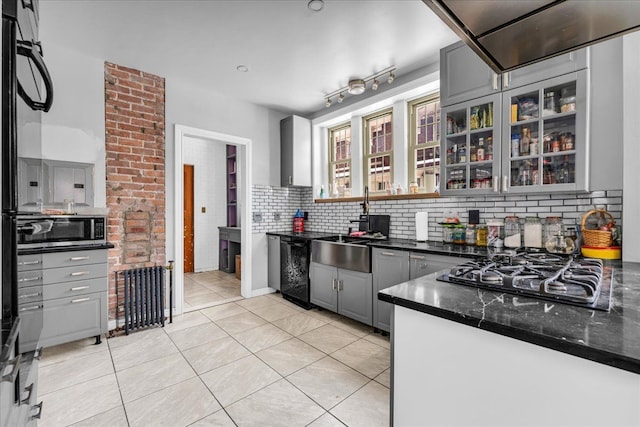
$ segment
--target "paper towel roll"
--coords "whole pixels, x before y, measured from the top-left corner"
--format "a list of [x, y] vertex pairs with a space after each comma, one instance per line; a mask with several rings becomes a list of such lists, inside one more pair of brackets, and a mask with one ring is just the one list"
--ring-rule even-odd
[[428, 212], [417, 212], [415, 216], [416, 240], [419, 241], [428, 241]]

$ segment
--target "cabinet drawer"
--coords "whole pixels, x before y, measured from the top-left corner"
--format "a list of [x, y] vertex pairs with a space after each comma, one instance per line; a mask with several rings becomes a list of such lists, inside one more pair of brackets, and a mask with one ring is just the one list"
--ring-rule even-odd
[[44, 300], [48, 300], [60, 298], [72, 298], [78, 295], [82, 295], [100, 292], [106, 292], [108, 289], [108, 281], [106, 277], [76, 281], [64, 283], [57, 283], [43, 286], [43, 294]]
[[41, 269], [43, 265], [42, 254], [32, 254], [28, 255], [18, 255], [18, 262], [17, 266], [19, 271], [25, 271], [37, 269]]
[[[42, 313], [27, 312], [21, 313], [21, 350], [26, 351], [34, 350], [37, 344], [47, 347], [97, 335], [107, 332], [107, 292], [101, 292], [82, 296], [44, 301]], [[41, 334], [38, 325], [38, 316], [42, 316]]]
[[36, 304], [41, 304], [44, 297], [44, 293], [42, 284], [37, 286], [19, 287], [18, 290], [18, 303], [19, 309], [26, 306], [30, 306]]
[[69, 266], [105, 263], [107, 262], [107, 249], [101, 249], [99, 250], [77, 251], [60, 252], [48, 253], [42, 254], [43, 268], [55, 268]]
[[84, 280], [107, 277], [107, 273], [108, 267], [106, 263], [100, 264], [84, 265], [69, 267], [51, 268], [44, 270], [42, 276], [43, 276], [42, 283], [46, 285], [55, 283]]

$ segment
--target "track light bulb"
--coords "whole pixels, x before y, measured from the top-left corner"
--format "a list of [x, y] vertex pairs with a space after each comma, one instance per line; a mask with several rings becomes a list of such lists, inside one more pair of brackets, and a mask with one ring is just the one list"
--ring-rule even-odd
[[374, 79], [372, 85], [371, 89], [375, 91], [376, 90], [377, 90], [379, 85], [379, 81], [376, 79]]
[[388, 81], [389, 85], [390, 84], [394, 81], [395, 77], [394, 73], [392, 72], [390, 72], [389, 76], [387, 81]]
[[326, 99], [325, 107], [328, 108], [331, 106], [331, 99], [329, 98]]
[[343, 99], [344, 101], [344, 96], [341, 92], [338, 98], [337, 97], [337, 102], [340, 103], [342, 103]]

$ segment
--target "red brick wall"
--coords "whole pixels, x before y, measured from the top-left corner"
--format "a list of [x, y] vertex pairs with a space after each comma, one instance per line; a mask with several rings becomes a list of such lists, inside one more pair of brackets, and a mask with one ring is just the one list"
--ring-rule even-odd
[[[165, 79], [137, 70], [105, 62], [104, 76], [105, 86], [106, 197], [108, 211], [108, 241], [116, 246], [109, 251], [110, 275], [109, 298], [109, 318], [115, 318], [116, 300], [115, 271], [165, 264]], [[123, 294], [120, 288], [121, 299]]]

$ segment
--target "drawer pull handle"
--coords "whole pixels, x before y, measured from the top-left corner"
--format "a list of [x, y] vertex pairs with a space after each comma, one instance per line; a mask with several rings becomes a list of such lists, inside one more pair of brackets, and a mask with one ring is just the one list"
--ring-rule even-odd
[[82, 271], [78, 272], [74, 272], [69, 275], [73, 276], [78, 276], [90, 274], [90, 272], [88, 271]]
[[88, 256], [80, 256], [76, 257], [71, 257], [70, 260], [73, 261], [77, 261], [90, 259], [90, 257]]
[[87, 289], [90, 287], [88, 286], [81, 286], [77, 287], [73, 287], [69, 289], [72, 291], [77, 291]]
[[32, 409], [36, 409], [36, 407], [38, 411], [35, 415], [31, 416], [31, 419], [40, 419], [42, 413], [43, 401], [42, 401], [38, 404], [33, 406]]
[[34, 385], [33, 383], [26, 387], [25, 386], [25, 391], [27, 394], [27, 396], [23, 399], [21, 400], [21, 404], [27, 404], [31, 398], [32, 393], [33, 391]]
[[388, 256], [394, 256], [396, 255], [392, 252], [381, 252], [381, 255]]
[[77, 303], [84, 302], [90, 300], [90, 298], [88, 297], [84, 297], [86, 298], [82, 298], [71, 300], [71, 303]]
[[41, 305], [36, 305], [34, 306], [26, 307], [22, 308], [19, 310], [20, 312], [31, 311], [38, 310], [44, 307]]
[[39, 280], [42, 278], [40, 276], [36, 276], [34, 277], [30, 277], [19, 279], [18, 282], [29, 282]]
[[28, 298], [40, 296], [43, 294], [39, 292], [35, 292], [37, 293], [28, 294], [24, 294], [19, 296], [19, 298]]
[[13, 383], [15, 383], [18, 374], [21, 362], [22, 355], [19, 353], [16, 357], [3, 363], [3, 368], [10, 365], [12, 366], [12, 370], [6, 374], [1, 377], [0, 381], [4, 382], [7, 381]]
[[34, 261], [27, 261], [19, 262], [18, 265], [24, 265], [22, 266], [31, 265], [36, 265], [40, 263], [39, 259]]
[[413, 259], [420, 260], [424, 260], [426, 259], [425, 256], [411, 255], [410, 254], [410, 258]]

